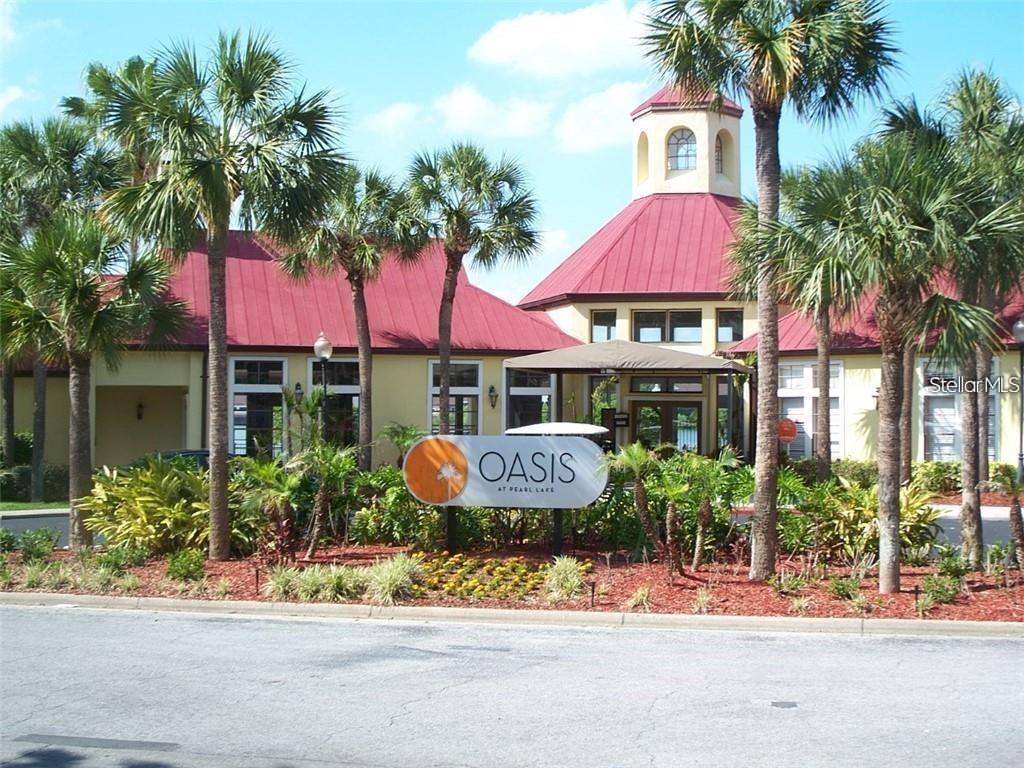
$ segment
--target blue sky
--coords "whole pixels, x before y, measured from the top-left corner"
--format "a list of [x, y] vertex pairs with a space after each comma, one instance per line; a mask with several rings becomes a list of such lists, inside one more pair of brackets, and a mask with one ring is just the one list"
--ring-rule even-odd
[[[485, 145], [492, 154], [511, 153], [526, 167], [541, 205], [544, 248], [530, 266], [473, 274], [473, 281], [511, 301], [518, 298], [630, 200], [629, 110], [659, 86], [635, 44], [644, 9], [638, 3], [615, 0], [592, 2], [307, 2], [52, 2], [48, 0], [0, 0], [0, 121], [43, 118], [53, 113], [61, 96], [81, 93], [81, 74], [90, 60], [113, 64], [135, 54], [146, 54], [169, 42], [186, 39], [206, 48], [219, 30], [252, 29], [267, 32], [287, 52], [311, 87], [329, 89], [345, 114], [344, 149], [359, 162], [401, 174], [415, 151], [467, 138]], [[1024, 2], [964, 2], [894, 2], [887, 11], [897, 28], [901, 70], [890, 79], [893, 96], [915, 95], [922, 104], [936, 99], [946, 81], [964, 67], [991, 67], [1018, 96], [1024, 88]], [[782, 126], [781, 152], [784, 165], [812, 163], [843, 149], [874, 126], [878, 106], [867, 104], [841, 125], [824, 128], [802, 125], [788, 115]], [[744, 115], [742, 149], [743, 193], [754, 197], [752, 120]]]

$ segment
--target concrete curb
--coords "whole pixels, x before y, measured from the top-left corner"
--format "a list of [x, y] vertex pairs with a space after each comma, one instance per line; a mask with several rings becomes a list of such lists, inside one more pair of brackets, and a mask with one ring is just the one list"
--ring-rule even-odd
[[776, 632], [914, 636], [933, 637], [1024, 638], [1024, 622], [984, 622], [937, 620], [733, 616], [550, 610], [469, 608], [430, 606], [373, 606], [361, 604], [301, 603], [164, 598], [8, 592], [0, 594], [0, 605], [48, 607], [80, 607], [98, 609], [196, 613], [240, 617], [293, 617], [407, 621], [591, 627], [609, 627], [746, 632]]

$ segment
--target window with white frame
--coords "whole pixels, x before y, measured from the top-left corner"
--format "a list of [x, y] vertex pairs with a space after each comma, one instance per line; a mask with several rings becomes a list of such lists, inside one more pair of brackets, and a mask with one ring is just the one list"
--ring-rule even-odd
[[358, 441], [359, 397], [359, 370], [358, 361], [354, 359], [333, 359], [324, 364], [314, 358], [308, 358], [311, 369], [309, 380], [312, 386], [319, 387], [326, 381], [326, 390], [324, 404], [324, 437], [330, 442], [341, 445], [355, 445]]
[[[962, 457], [961, 411], [963, 394], [944, 388], [943, 382], [951, 383], [959, 378], [953, 366], [941, 366], [929, 360], [923, 360], [919, 366], [921, 378], [921, 401], [920, 405], [923, 445], [923, 458], [927, 461], [959, 461]], [[989, 393], [988, 428], [988, 454], [991, 461], [996, 459], [998, 447], [998, 415], [999, 399], [994, 392]], [[997, 376], [998, 361], [993, 359], [992, 377]]]
[[506, 372], [507, 395], [506, 399], [506, 428], [512, 428], [553, 421], [553, 412], [555, 389], [554, 375], [511, 369]]
[[286, 427], [282, 388], [287, 380], [287, 362], [281, 358], [230, 358], [230, 397], [232, 412], [230, 439], [232, 453], [236, 455], [259, 456], [276, 456], [282, 452]]
[[[481, 365], [479, 361], [452, 361], [450, 365], [449, 382], [449, 428], [451, 434], [461, 434], [474, 435], [480, 433], [480, 410], [482, 390], [481, 380], [482, 378]], [[429, 380], [431, 384], [429, 406], [429, 420], [431, 432], [436, 435], [440, 430], [440, 361], [429, 361]]]
[[[815, 361], [788, 361], [779, 364], [779, 397], [780, 417], [792, 420], [797, 425], [797, 436], [792, 442], [782, 445], [782, 450], [793, 458], [807, 458], [813, 455], [818, 438], [816, 431], [818, 400], [818, 393], [816, 370], [817, 366]], [[830, 366], [830, 433], [829, 438], [833, 457], [843, 456], [842, 363], [834, 360]]]

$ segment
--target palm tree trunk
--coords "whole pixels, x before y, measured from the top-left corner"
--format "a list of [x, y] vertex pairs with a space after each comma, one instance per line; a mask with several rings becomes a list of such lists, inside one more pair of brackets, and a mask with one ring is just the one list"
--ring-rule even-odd
[[991, 375], [993, 355], [991, 349], [978, 349], [977, 358], [977, 376], [980, 382], [987, 383], [977, 392], [978, 444], [978, 478], [983, 487], [990, 481], [989, 455], [988, 450], [990, 436], [989, 432], [990, 400], [987, 385], [988, 380]]
[[327, 516], [327, 508], [329, 500], [329, 495], [322, 481], [314, 497], [313, 514], [313, 519], [306, 554], [306, 560], [311, 559], [315, 554], [319, 540], [324, 528], [324, 523]]
[[713, 516], [712, 511], [711, 500], [707, 498], [701, 500], [698, 510], [698, 521], [692, 566], [692, 570], [696, 571], [701, 567], [703, 560], [703, 555], [707, 533], [712, 523]]
[[[451, 331], [454, 301], [458, 277], [461, 267], [462, 254], [446, 253], [446, 270], [439, 311], [438, 349], [439, 355], [439, 434], [449, 434], [450, 430], [449, 408], [450, 390]], [[458, 519], [456, 510], [449, 506], [446, 510], [446, 547], [449, 552], [454, 552], [458, 545], [457, 529]]]
[[209, 559], [214, 560], [227, 560], [230, 555], [230, 520], [228, 506], [228, 474], [227, 469], [228, 447], [228, 393], [225, 253], [227, 234], [227, 215], [213, 225], [208, 235], [208, 271], [210, 302], [208, 338], [208, 422], [210, 507]]
[[91, 446], [90, 394], [91, 364], [89, 356], [72, 353], [69, 357], [69, 395], [70, 407], [69, 430], [69, 539], [71, 548], [77, 550], [92, 546], [92, 534], [84, 525], [84, 512], [78, 508], [77, 500], [87, 495], [90, 491], [92, 467]]
[[[776, 297], [765, 263], [759, 269], [757, 284], [758, 345], [757, 352], [757, 409], [754, 510], [752, 520], [752, 546], [749, 579], [757, 581], [766, 580], [775, 570], [777, 543], [777, 479], [779, 459], [778, 430], [778, 313]], [[755, 107], [756, 171], [758, 195], [758, 215], [762, 224], [776, 220], [778, 214], [780, 165], [778, 147], [779, 109]]]
[[1011, 535], [1011, 539], [1014, 546], [1018, 570], [1024, 570], [1024, 520], [1022, 520], [1022, 515], [1019, 494], [1015, 492], [1009, 512], [1009, 519]]
[[33, 441], [31, 463], [31, 501], [43, 501], [45, 492], [44, 472], [47, 384], [47, 367], [38, 355], [33, 358]]
[[900, 588], [900, 541], [899, 528], [900, 506], [900, 448], [901, 444], [900, 421], [902, 394], [902, 357], [900, 348], [882, 333], [881, 378], [878, 402], [879, 423], [878, 444], [879, 504], [878, 514], [879, 530], [879, 591], [883, 594], [898, 592]]
[[818, 438], [815, 447], [815, 455], [819, 480], [825, 481], [830, 477], [832, 460], [831, 449], [830, 369], [831, 357], [830, 349], [831, 337], [828, 307], [826, 307], [815, 312], [815, 327], [817, 356], [818, 402], [815, 427]]
[[3, 416], [3, 431], [2, 440], [3, 462], [5, 468], [10, 468], [14, 466], [15, 428], [14, 424], [15, 386], [15, 366], [12, 360], [4, 363], [0, 376], [2, 378]]
[[358, 467], [365, 471], [371, 469], [372, 461], [372, 346], [367, 307], [365, 299], [363, 276], [354, 272], [349, 274], [348, 278], [351, 286], [357, 339], [357, 349], [359, 373], [358, 455]]
[[[973, 392], [965, 392], [961, 397], [961, 439], [962, 443], [961, 464], [962, 503], [960, 513], [962, 552], [964, 556], [973, 567], [979, 567], [983, 559], [982, 524], [980, 510], [978, 465], [978, 399]], [[969, 382], [977, 380], [976, 356], [971, 353], [961, 366], [962, 381]]]
[[664, 545], [659, 534], [657, 527], [650, 515], [647, 493], [645, 482], [642, 478], [637, 478], [634, 482], [634, 504], [642, 526], [658, 557], [664, 557]]
[[679, 536], [679, 519], [678, 508], [674, 502], [669, 502], [666, 511], [666, 543], [667, 555], [665, 559], [669, 584], [672, 583], [674, 573], [683, 574], [682, 551]]
[[912, 429], [912, 417], [914, 405], [914, 385], [916, 378], [916, 355], [913, 348], [908, 347], [903, 350], [902, 359], [902, 383], [903, 397], [900, 414], [900, 433], [903, 438], [900, 445], [900, 479], [901, 485], [910, 484], [912, 477], [912, 460], [913, 452]]

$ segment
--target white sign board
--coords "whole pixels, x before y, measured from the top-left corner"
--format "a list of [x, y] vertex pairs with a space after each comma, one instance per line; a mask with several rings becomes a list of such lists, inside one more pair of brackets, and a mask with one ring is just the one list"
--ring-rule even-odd
[[411, 493], [424, 503], [448, 506], [463, 506], [567, 509], [584, 507], [599, 498], [607, 483], [607, 471], [600, 448], [590, 440], [578, 437], [534, 436], [461, 436], [447, 435], [427, 437], [417, 442], [407, 453], [403, 467], [405, 482]]

